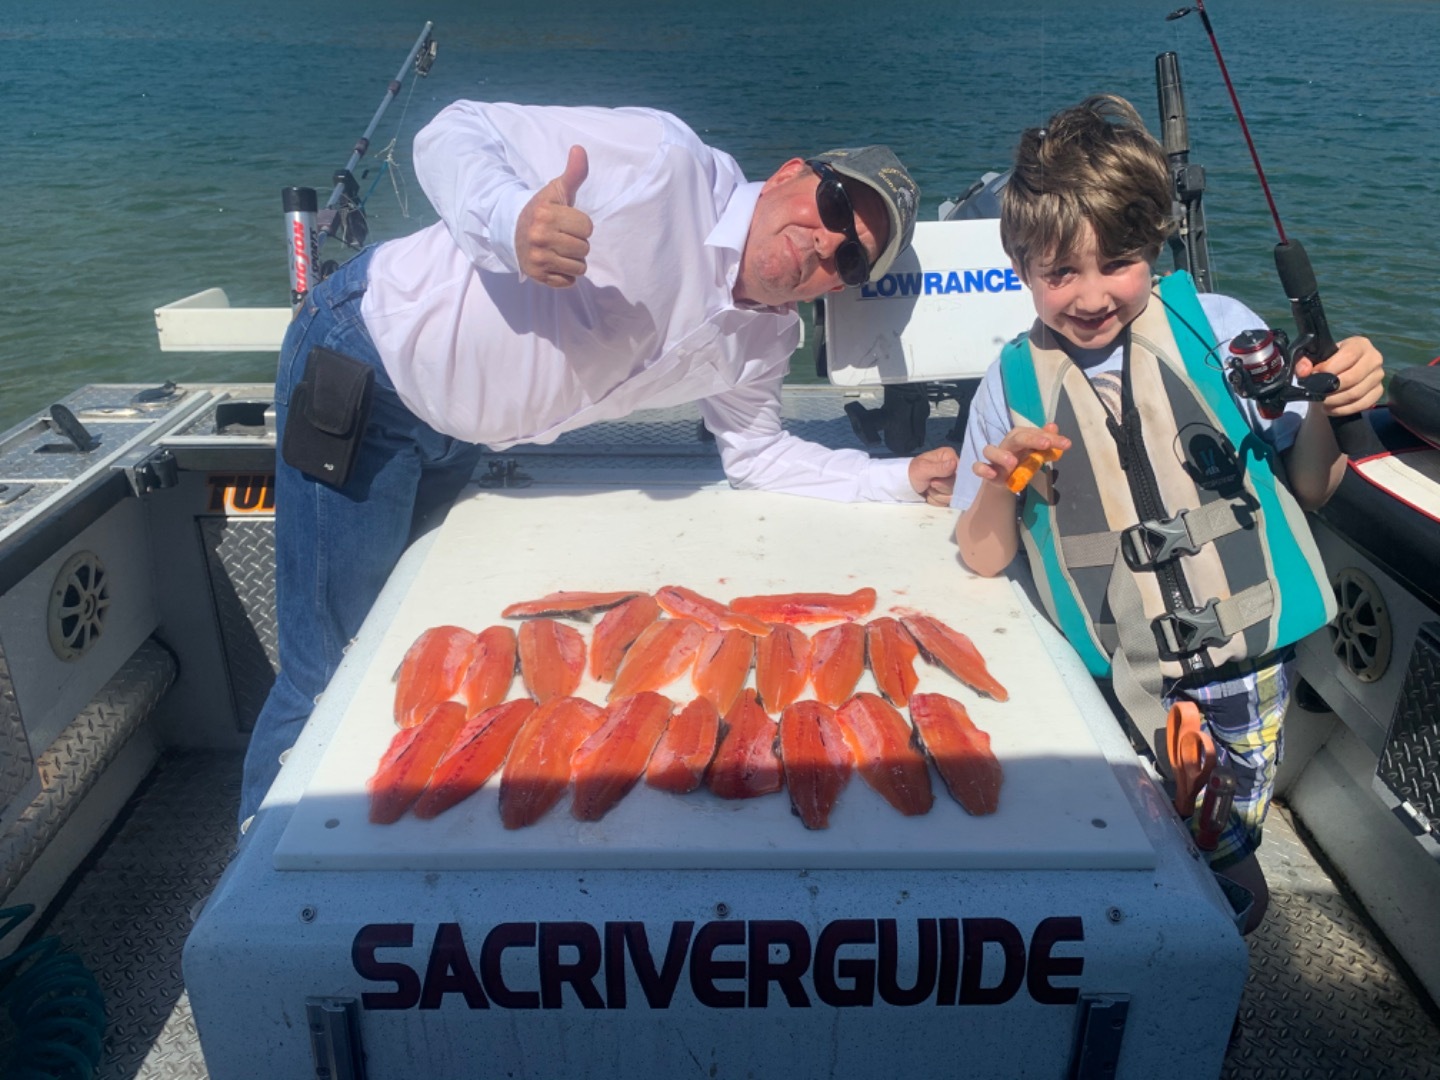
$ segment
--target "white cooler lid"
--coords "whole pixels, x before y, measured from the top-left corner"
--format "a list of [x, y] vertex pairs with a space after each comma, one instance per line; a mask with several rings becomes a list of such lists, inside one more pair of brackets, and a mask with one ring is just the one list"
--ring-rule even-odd
[[[1007, 580], [974, 578], [957, 564], [949, 511], [921, 505], [841, 504], [801, 497], [712, 488], [643, 490], [535, 489], [478, 492], [455, 505], [399, 607], [277, 847], [274, 864], [281, 869], [673, 868], [908, 868], [1137, 869], [1155, 866], [1155, 852], [1032, 624], [1029, 612]], [[931, 768], [936, 804], [927, 816], [904, 818], [855, 775], [840, 798], [827, 831], [808, 831], [791, 812], [786, 792], [738, 802], [722, 800], [703, 790], [681, 797], [638, 785], [601, 822], [579, 823], [570, 814], [568, 796], [533, 827], [505, 831], [498, 816], [498, 774], [486, 789], [431, 821], [407, 815], [394, 825], [370, 825], [365, 785], [394, 734], [392, 675], [410, 644], [428, 627], [452, 623], [478, 631], [497, 622], [504, 606], [559, 590], [653, 590], [681, 584], [720, 601], [747, 594], [817, 591], [847, 593], [866, 585], [878, 589], [877, 617], [897, 605], [923, 609], [970, 636], [1011, 696], [1004, 705], [982, 697], [919, 659], [920, 691], [946, 693], [963, 702], [976, 724], [988, 733], [1006, 774], [998, 812], [972, 818], [954, 801]], [[603, 704], [606, 688], [586, 678], [578, 694]], [[686, 675], [670, 692], [680, 705], [693, 696]], [[525, 694], [518, 674], [511, 697]], [[875, 690], [868, 671], [859, 689]]]

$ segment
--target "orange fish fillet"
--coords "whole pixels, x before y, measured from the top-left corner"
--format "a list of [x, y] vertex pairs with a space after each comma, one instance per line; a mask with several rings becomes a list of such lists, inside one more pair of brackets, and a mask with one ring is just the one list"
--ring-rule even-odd
[[724, 718], [726, 729], [707, 774], [707, 783], [711, 791], [721, 798], [736, 799], [750, 798], [779, 791], [783, 785], [783, 767], [775, 751], [777, 726], [760, 706], [753, 691], [747, 688]]
[[927, 813], [934, 804], [928, 769], [924, 758], [913, 744], [911, 727], [897, 711], [876, 694], [859, 693], [837, 710], [836, 717], [855, 759], [857, 768], [867, 784], [904, 815], [913, 816]]
[[441, 626], [424, 631], [407, 651], [399, 666], [395, 678], [397, 684], [394, 712], [395, 722], [402, 728], [410, 727], [422, 721], [433, 706], [451, 697], [458, 687], [470, 660], [470, 649], [477, 635], [460, 627]]
[[801, 593], [747, 596], [733, 599], [730, 604], [731, 610], [760, 618], [771, 623], [797, 624], [828, 621], [840, 619], [851, 620], [863, 618], [873, 611], [876, 601], [876, 590], [866, 587], [849, 594], [813, 593]]
[[607, 699], [614, 701], [648, 690], [659, 691], [691, 667], [705, 632], [700, 624], [689, 619], [668, 619], [655, 622], [645, 629], [623, 657]]
[[498, 625], [489, 627], [476, 636], [470, 648], [469, 662], [456, 693], [467, 706], [467, 715], [472, 717], [477, 713], [501, 702], [508, 694], [517, 667], [517, 639], [513, 628]]
[[746, 681], [754, 661], [755, 639], [741, 629], [708, 631], [703, 639], [697, 652], [692, 677], [695, 689], [701, 696], [709, 699], [720, 713], [728, 711], [738, 696]]
[[850, 697], [864, 670], [865, 660], [865, 632], [859, 623], [849, 622], [819, 630], [813, 637], [810, 676], [816, 699], [833, 708], [842, 704]]
[[540, 618], [523, 623], [517, 636], [522, 678], [531, 695], [540, 703], [572, 694], [578, 687], [585, 669], [585, 644], [582, 635], [574, 628], [550, 619]]
[[913, 665], [919, 651], [913, 639], [900, 622], [888, 616], [875, 619], [866, 625], [866, 644], [867, 662], [881, 692], [891, 703], [899, 707], [906, 706], [919, 681]]
[[713, 704], [704, 697], [694, 700], [681, 711], [673, 715], [652, 754], [646, 770], [646, 782], [650, 787], [685, 795], [699, 786], [715, 753], [720, 731], [720, 717]]
[[975, 726], [962, 704], [946, 696], [938, 694], [916, 694], [910, 701], [910, 712], [916, 734], [924, 750], [934, 763], [952, 796], [972, 815], [991, 814], [997, 809], [1003, 774], [1002, 767], [990, 748], [990, 736]]
[[673, 702], [658, 693], [646, 691], [611, 704], [604, 724], [576, 750], [571, 761], [574, 790], [571, 812], [578, 821], [597, 821], [627, 794], [643, 774], [673, 711]]
[[436, 766], [425, 789], [414, 806], [415, 817], [430, 819], [457, 804], [481, 788], [503, 763], [520, 729], [537, 707], [532, 699], [524, 698], [491, 707], [470, 716]]
[[505, 829], [516, 829], [536, 823], [565, 794], [571, 779], [571, 760], [576, 749], [605, 722], [606, 712], [601, 707], [575, 697], [559, 697], [539, 705], [524, 724], [516, 737], [502, 770], [499, 799], [501, 819]]
[[982, 656], [967, 636], [951, 628], [937, 619], [919, 612], [901, 611], [901, 621], [929, 662], [943, 667], [971, 688], [1000, 702], [1008, 701], [1008, 690], [989, 674]]
[[592, 635], [590, 651], [590, 674], [596, 680], [612, 682], [626, 651], [647, 627], [660, 617], [660, 609], [654, 598], [646, 594], [640, 594], [610, 609], [597, 625]]
[[800, 629], [784, 624], [776, 624], [769, 636], [756, 640], [756, 694], [766, 710], [778, 716], [786, 706], [797, 700], [806, 687], [810, 673], [812, 650], [810, 639]]
[[830, 812], [850, 779], [853, 765], [853, 757], [832, 708], [820, 702], [805, 699], [784, 709], [779, 726], [779, 750], [793, 810], [807, 828], [814, 830], [828, 828]]
[[369, 821], [378, 824], [394, 823], [418, 799], [425, 788], [436, 765], [465, 723], [465, 707], [457, 702], [445, 701], [434, 706], [421, 722], [396, 733], [367, 787], [370, 795]]
[[729, 629], [739, 629], [758, 637], [763, 637], [770, 632], [769, 624], [750, 616], [732, 611], [724, 605], [682, 586], [665, 586], [656, 592], [655, 597], [661, 608], [674, 618], [690, 618], [710, 630]]
[[588, 622], [593, 613], [613, 607], [640, 594], [636, 591], [620, 592], [572, 592], [562, 591], [549, 594], [537, 600], [515, 603], [502, 610], [502, 618], [524, 618], [562, 616]]

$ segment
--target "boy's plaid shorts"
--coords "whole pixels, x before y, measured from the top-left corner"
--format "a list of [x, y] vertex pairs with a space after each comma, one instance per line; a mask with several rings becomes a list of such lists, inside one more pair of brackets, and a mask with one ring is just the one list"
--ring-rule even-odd
[[[1172, 690], [1166, 699], [1167, 708], [1179, 699], [1196, 702], [1215, 744], [1219, 764], [1228, 764], [1237, 781], [1230, 821], [1214, 851], [1208, 854], [1211, 866], [1218, 871], [1236, 863], [1259, 848], [1263, 824], [1273, 795], [1277, 767], [1283, 755], [1282, 719], [1293, 689], [1293, 651], [1286, 649], [1276, 658], [1236, 678]], [[1191, 829], [1198, 827], [1198, 814], [1191, 818]]]

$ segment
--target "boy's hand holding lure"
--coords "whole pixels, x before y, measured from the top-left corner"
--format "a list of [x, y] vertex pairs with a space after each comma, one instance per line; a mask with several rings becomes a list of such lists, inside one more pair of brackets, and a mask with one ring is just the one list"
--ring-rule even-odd
[[1070, 440], [1059, 433], [1058, 426], [1052, 423], [1041, 428], [1021, 427], [1012, 429], [998, 446], [990, 445], [984, 448], [983, 453], [988, 462], [976, 462], [973, 466], [974, 473], [985, 481], [1000, 485], [1017, 494], [1024, 490], [1044, 464], [1058, 460], [1062, 453], [1070, 447]]

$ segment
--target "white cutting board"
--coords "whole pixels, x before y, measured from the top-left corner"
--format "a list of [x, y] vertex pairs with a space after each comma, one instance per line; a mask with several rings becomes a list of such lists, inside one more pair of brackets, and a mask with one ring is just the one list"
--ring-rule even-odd
[[[274, 864], [281, 869], [669, 868], [1151, 868], [1156, 854], [1007, 579], [976, 579], [959, 567], [950, 533], [954, 515], [928, 506], [838, 503], [718, 487], [695, 489], [478, 491], [455, 505], [403, 600], [277, 847]], [[504, 606], [559, 590], [653, 590], [679, 584], [722, 602], [741, 595], [784, 592], [850, 592], [866, 584], [878, 590], [877, 616], [897, 605], [925, 610], [970, 636], [1011, 698], [1002, 704], [980, 696], [921, 658], [919, 692], [940, 692], [959, 699], [991, 740], [1005, 777], [996, 814], [972, 818], [953, 800], [932, 768], [935, 804], [928, 815], [905, 818], [854, 775], [832, 814], [828, 830], [810, 831], [792, 814], [786, 792], [740, 801], [721, 800], [703, 789], [682, 797], [638, 785], [598, 823], [574, 821], [568, 796], [533, 827], [507, 832], [498, 815], [498, 773], [485, 789], [431, 821], [407, 815], [394, 825], [370, 825], [365, 785], [394, 734], [392, 674], [415, 637], [432, 626], [452, 623], [478, 631], [497, 622]], [[608, 686], [586, 678], [577, 694], [602, 704]], [[666, 692], [681, 705], [694, 696], [686, 675]], [[876, 690], [867, 670], [858, 689]], [[517, 674], [511, 697], [526, 693]]]

